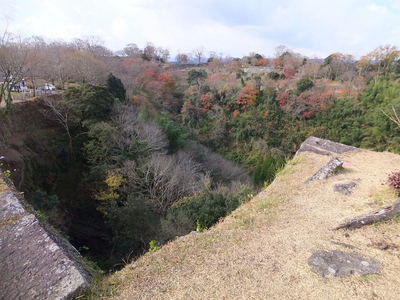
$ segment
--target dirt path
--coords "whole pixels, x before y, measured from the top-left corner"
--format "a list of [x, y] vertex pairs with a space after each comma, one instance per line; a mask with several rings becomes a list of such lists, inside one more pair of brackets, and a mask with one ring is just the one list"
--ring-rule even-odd
[[[309, 153], [302, 153], [285, 168], [271, 186], [206, 233], [190, 235], [167, 245], [157, 252], [145, 255], [137, 261], [111, 277], [104, 286], [118, 298], [125, 299], [400, 299], [400, 249], [393, 249], [384, 251], [370, 246], [375, 242], [383, 240], [400, 246], [400, 222], [396, 221], [366, 227], [353, 231], [332, 231], [331, 229], [346, 219], [389, 204], [395, 200], [395, 194], [384, 183], [389, 173], [400, 169], [400, 156], [388, 153], [379, 153], [363, 150], [359, 150], [341, 156], [345, 163], [345, 171], [324, 181], [316, 181], [305, 185], [304, 181], [328, 161], [330, 157]], [[323, 279], [311, 270], [306, 262], [312, 251], [321, 249], [349, 251], [379, 260], [382, 266], [382, 274]], [[333, 184], [356, 180], [358, 185], [349, 197], [333, 192]], [[349, 249], [331, 242], [351, 244], [358, 249]]]

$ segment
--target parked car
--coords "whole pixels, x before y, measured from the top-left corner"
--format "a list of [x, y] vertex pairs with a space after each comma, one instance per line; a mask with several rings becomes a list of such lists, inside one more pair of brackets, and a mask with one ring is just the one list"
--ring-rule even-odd
[[56, 87], [54, 85], [50, 84], [47, 84], [47, 83], [43, 86], [41, 86], [37, 88], [37, 91], [52, 91], [56, 90]]
[[20, 82], [15, 82], [10, 84], [12, 84], [11, 91], [16, 92], [27, 92], [29, 90], [27, 86], [26, 87], [25, 82], [23, 78]]

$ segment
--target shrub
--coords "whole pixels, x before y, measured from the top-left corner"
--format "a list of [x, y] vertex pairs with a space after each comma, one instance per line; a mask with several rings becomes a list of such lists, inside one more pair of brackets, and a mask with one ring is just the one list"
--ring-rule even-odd
[[39, 211], [46, 210], [50, 210], [54, 208], [58, 207], [59, 203], [60, 203], [59, 199], [57, 195], [49, 195], [44, 191], [40, 189], [37, 189], [33, 194], [31, 197], [30, 202], [36, 211], [37, 210], [41, 210]]
[[110, 92], [114, 97], [119, 99], [122, 103], [123, 102], [126, 100], [126, 91], [124, 86], [121, 80], [113, 75], [114, 74], [110, 73], [107, 78], [107, 87]]
[[186, 131], [176, 123], [172, 120], [164, 117], [158, 120], [158, 124], [166, 135], [168, 139], [169, 143], [169, 149], [171, 153], [174, 153], [183, 148], [187, 143], [188, 135]]
[[202, 227], [207, 228], [211, 226], [217, 222], [220, 218], [225, 216], [240, 204], [239, 198], [234, 196], [226, 196], [222, 194], [211, 191], [206, 191], [194, 197], [185, 205], [186, 211], [191, 217], [195, 224], [201, 224]]
[[305, 76], [298, 80], [296, 84], [297, 86], [297, 90], [299, 93], [299, 94], [313, 87], [314, 85], [313, 81], [307, 76]]
[[71, 87], [66, 90], [64, 94], [64, 98], [68, 107], [72, 109], [75, 114], [80, 117], [83, 125], [87, 127], [98, 121], [105, 121], [110, 118], [115, 98], [109, 91], [107, 87], [89, 84], [85, 84], [77, 87]]
[[168, 213], [167, 219], [171, 220], [186, 219], [185, 223], [186, 231], [188, 232], [197, 229], [204, 229], [208, 228], [217, 222], [221, 218], [225, 216], [231, 212], [247, 199], [241, 193], [227, 194], [217, 191], [207, 190], [185, 199], [185, 202], [179, 205], [173, 206]]
[[149, 252], [155, 252], [159, 250], [160, 248], [161, 247], [157, 246], [157, 242], [155, 240], [151, 240], [149, 243]]
[[388, 182], [391, 187], [400, 192], [400, 172], [395, 172], [391, 174], [390, 174], [388, 178]]
[[114, 260], [120, 258], [126, 255], [126, 253], [137, 253], [148, 246], [150, 242], [159, 230], [159, 218], [151, 209], [144, 200], [143, 198], [132, 195], [129, 195], [121, 204], [110, 208], [107, 215], [107, 219], [112, 228], [114, 243], [113, 256]]
[[252, 166], [252, 172], [254, 183], [259, 186], [271, 183], [274, 179], [276, 175], [277, 171], [283, 167], [285, 163], [285, 158], [269, 153], [264, 154], [257, 151], [252, 152], [245, 161], [248, 166]]
[[268, 77], [274, 80], [277, 80], [281, 78], [281, 75], [278, 73], [273, 71], [269, 73], [268, 72]]
[[190, 85], [194, 85], [195, 83], [199, 88], [201, 84], [207, 77], [207, 72], [203, 69], [195, 70], [197, 69], [193, 69], [188, 72], [188, 76], [187, 80]]

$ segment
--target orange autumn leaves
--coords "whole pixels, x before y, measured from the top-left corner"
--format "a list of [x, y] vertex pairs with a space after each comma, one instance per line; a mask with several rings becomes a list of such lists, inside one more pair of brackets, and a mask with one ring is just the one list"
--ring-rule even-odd
[[203, 111], [207, 112], [211, 109], [212, 105], [210, 101], [211, 96], [210, 93], [206, 93], [201, 95], [201, 107]]
[[257, 96], [258, 92], [254, 83], [248, 83], [240, 90], [237, 96], [236, 101], [236, 106], [239, 108], [246, 108], [255, 104], [256, 104]]
[[[257, 100], [258, 91], [254, 83], [248, 83], [239, 91], [236, 98], [235, 105], [231, 106], [232, 105], [226, 105], [225, 108], [226, 110], [231, 111], [231, 109], [234, 109], [233, 116], [239, 116], [241, 111], [256, 104]], [[209, 93], [205, 93], [200, 96], [201, 103], [201, 107], [204, 112], [208, 112], [212, 107], [212, 100], [211, 102], [212, 95]]]
[[235, 117], [240, 115], [240, 111], [245, 109], [256, 104], [257, 100], [258, 91], [255, 84], [253, 83], [248, 83], [240, 90], [237, 96], [235, 106], [236, 109], [233, 112], [233, 116]]

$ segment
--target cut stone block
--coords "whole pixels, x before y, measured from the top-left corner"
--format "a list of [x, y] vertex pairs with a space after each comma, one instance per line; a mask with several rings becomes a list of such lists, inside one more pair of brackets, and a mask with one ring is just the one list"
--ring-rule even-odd
[[333, 158], [323, 167], [319, 170], [306, 181], [307, 182], [309, 182], [315, 180], [321, 180], [326, 178], [330, 175], [334, 173], [339, 167], [342, 167], [343, 163], [339, 158]]
[[0, 184], [2, 188], [0, 192], [0, 299], [66, 299], [71, 297], [89, 284], [89, 277], [81, 265], [81, 259], [77, 250], [65, 240], [54, 233], [47, 230], [32, 213], [26, 210], [12, 184], [3, 178], [0, 171]]

